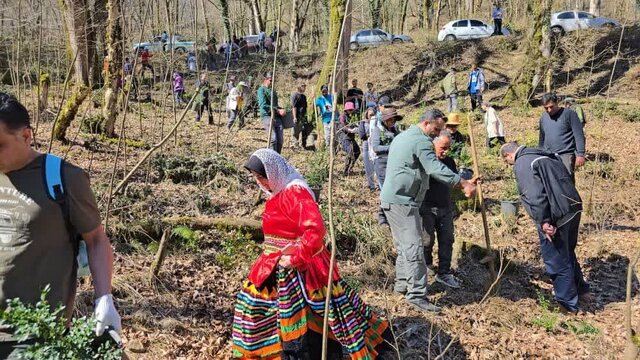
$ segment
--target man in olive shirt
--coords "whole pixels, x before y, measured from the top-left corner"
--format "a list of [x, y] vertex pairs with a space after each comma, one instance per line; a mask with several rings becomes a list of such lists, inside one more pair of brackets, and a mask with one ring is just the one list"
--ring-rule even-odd
[[[269, 147], [280, 154], [284, 143], [284, 132], [282, 118], [286, 115], [286, 111], [278, 106], [278, 96], [276, 91], [272, 87], [272, 73], [266, 73], [264, 77], [262, 86], [259, 87], [257, 91], [257, 97], [260, 117], [261, 117], [263, 125], [268, 137], [270, 136], [270, 142]], [[271, 135], [268, 134], [271, 129]]]
[[458, 185], [462, 186], [466, 196], [471, 197], [475, 192], [475, 185], [461, 178], [437, 159], [433, 149], [432, 139], [438, 136], [445, 126], [446, 118], [440, 110], [433, 109], [426, 112], [421, 118], [418, 124], [401, 133], [395, 138], [390, 147], [385, 182], [380, 196], [383, 209], [390, 225], [395, 245], [397, 249], [395, 291], [406, 294], [407, 301], [422, 311], [440, 311], [438, 307], [431, 304], [427, 299], [427, 268], [424, 256], [424, 248], [422, 238], [422, 219], [419, 210], [429, 186], [430, 177], [451, 187]]
[[[53, 307], [61, 304], [66, 306], [65, 317], [71, 318], [76, 289], [75, 256], [74, 245], [61, 206], [49, 197], [45, 184], [43, 166], [44, 156], [31, 148], [33, 137], [28, 110], [13, 97], [0, 91], [0, 309], [5, 309], [7, 299], [18, 298], [27, 304], [35, 304], [39, 299], [41, 290], [48, 284], [52, 287], [47, 299]], [[120, 318], [115, 308], [111, 293], [111, 281], [113, 265], [113, 255], [110, 242], [101, 225], [96, 201], [90, 188], [87, 174], [82, 170], [65, 162], [62, 171], [70, 226], [85, 239], [96, 298], [95, 313], [98, 322], [96, 333], [100, 335], [108, 325], [120, 331]], [[12, 336], [10, 328], [0, 328], [0, 358], [16, 358], [16, 350], [20, 346]]]

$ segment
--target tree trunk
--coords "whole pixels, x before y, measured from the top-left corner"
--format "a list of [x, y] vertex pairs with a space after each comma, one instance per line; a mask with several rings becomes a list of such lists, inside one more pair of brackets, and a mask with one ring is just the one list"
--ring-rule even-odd
[[93, 18], [88, 17], [87, 34], [89, 63], [90, 69], [90, 85], [93, 87], [100, 83], [103, 70], [100, 60], [105, 54], [105, 50], [106, 46], [105, 41], [105, 29], [108, 15], [107, 4], [107, 0], [94, 0], [94, 7]]
[[518, 102], [526, 104], [535, 89], [542, 79], [543, 74], [542, 71], [545, 68], [546, 60], [543, 55], [543, 44], [544, 32], [543, 27], [549, 27], [552, 0], [538, 1], [540, 0], [529, 0], [528, 5], [528, 10], [532, 15], [532, 26], [528, 38], [529, 39], [526, 54], [526, 62], [507, 90], [503, 101], [507, 104]]
[[594, 15], [596, 16], [600, 16], [601, 6], [601, 0], [590, 0], [589, 12]]
[[74, 118], [81, 104], [90, 92], [89, 86], [89, 45], [87, 37], [88, 13], [87, 15], [88, 8], [86, 0], [61, 0], [61, 5], [65, 20], [65, 25], [68, 35], [68, 44], [70, 53], [77, 53], [76, 59], [74, 65], [74, 78], [75, 84], [73, 92], [71, 96], [60, 111], [54, 131], [55, 138], [62, 141], [66, 140], [66, 131]]
[[[346, 6], [346, 0], [330, 0], [330, 17], [328, 41], [324, 64], [320, 73], [317, 84], [316, 94], [321, 94], [320, 87], [328, 82], [333, 69], [337, 51], [341, 46], [340, 55], [338, 62], [338, 69], [335, 80], [336, 88], [336, 94], [340, 95], [346, 87], [346, 77], [348, 73], [345, 69], [341, 69], [342, 66], [348, 65], [348, 57], [350, 29], [350, 10], [348, 20], [349, 24], [345, 24], [344, 37], [340, 38], [342, 24], [347, 11]], [[318, 139], [318, 143], [325, 144], [319, 139], [323, 139], [323, 126], [321, 118], [318, 116], [316, 127], [319, 133]], [[343, 42], [347, 44], [340, 44]], [[346, 47], [346, 54], [344, 50]]]
[[266, 31], [265, 26], [264, 20], [262, 16], [259, 0], [247, 0], [247, 2], [251, 9], [253, 20], [254, 25], [256, 29], [257, 34], [258, 33], [262, 31]]
[[297, 52], [296, 43], [298, 19], [298, 12], [299, 0], [292, 0], [292, 10], [290, 23], [289, 38], [289, 52]]
[[435, 25], [435, 29], [438, 30], [439, 28], [440, 16], [442, 9], [442, 0], [438, 0], [437, 6], [436, 6]]
[[431, 13], [432, 1], [430, 0], [421, 0], [421, 4], [418, 19], [418, 24], [419, 28], [424, 29], [425, 27], [430, 28], [431, 20], [430, 11]]
[[211, 37], [211, 31], [210, 24], [208, 18], [208, 14], [204, 0], [200, 0], [201, 2], [201, 7], [203, 15], [206, 31], [206, 39], [207, 41], [212, 38]]
[[123, 38], [122, 27], [120, 20], [120, 0], [108, 0], [107, 6], [108, 14], [108, 21], [105, 42], [107, 49], [107, 55], [108, 67], [105, 76], [105, 86], [106, 84], [104, 99], [103, 116], [105, 123], [104, 131], [106, 136], [115, 137], [115, 124], [117, 113], [117, 103], [119, 84], [119, 74], [122, 68], [123, 49], [122, 42]]
[[381, 13], [383, 0], [369, 0], [369, 4], [371, 16], [371, 24], [372, 28], [377, 28], [381, 27], [382, 24], [381, 19]]
[[402, 5], [402, 9], [400, 23], [399, 29], [400, 33], [404, 33], [404, 28], [406, 20], [406, 16], [408, 7], [409, 0], [403, 0]]
[[232, 38], [231, 26], [229, 16], [229, 0], [219, 0], [219, 2], [221, 10], [221, 14], [224, 26], [225, 32], [225, 41], [230, 41]]

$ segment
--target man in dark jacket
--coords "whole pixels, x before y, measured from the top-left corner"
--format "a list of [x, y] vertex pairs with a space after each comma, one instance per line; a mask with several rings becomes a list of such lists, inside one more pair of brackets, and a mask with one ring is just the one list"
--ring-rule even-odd
[[583, 129], [583, 125], [575, 111], [567, 108], [563, 108], [558, 105], [558, 99], [555, 93], [545, 93], [542, 98], [542, 103], [545, 111], [540, 118], [539, 147], [551, 153], [557, 154], [569, 172], [574, 183], [575, 183], [575, 168], [584, 165], [585, 161], [585, 137]]
[[571, 312], [578, 311], [578, 298], [589, 294], [589, 286], [585, 281], [575, 254], [582, 208], [582, 201], [563, 162], [554, 155], [539, 149], [529, 148], [511, 142], [501, 146], [501, 155], [506, 163], [514, 166], [514, 172], [521, 200], [526, 210], [536, 225], [541, 246], [541, 252], [547, 272], [553, 281], [556, 300], [566, 309]]

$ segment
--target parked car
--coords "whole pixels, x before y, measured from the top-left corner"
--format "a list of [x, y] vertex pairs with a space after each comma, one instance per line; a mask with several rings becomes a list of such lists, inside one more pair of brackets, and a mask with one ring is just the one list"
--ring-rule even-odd
[[193, 41], [187, 41], [183, 39], [181, 35], [174, 35], [172, 41], [168, 41], [164, 43], [161, 40], [161, 36], [155, 36], [151, 42], [136, 43], [133, 45], [133, 49], [136, 53], [144, 49], [148, 49], [150, 53], [151, 52], [161, 52], [165, 51], [167, 52], [171, 51], [172, 47], [175, 49], [175, 52], [182, 53], [190, 52], [191, 51], [195, 51], [195, 46]]
[[[247, 47], [248, 47], [250, 51], [257, 52], [259, 51], [259, 46], [258, 42], [259, 38], [259, 35], [247, 35], [242, 37], [247, 41]], [[265, 39], [265, 46], [267, 50], [267, 51], [272, 52], [274, 49], [274, 45], [272, 40], [268, 35]]]
[[350, 45], [351, 49], [355, 49], [359, 47], [374, 46], [390, 43], [396, 43], [413, 42], [412, 38], [406, 35], [395, 35], [384, 31], [380, 29], [364, 29], [351, 36], [350, 41]]
[[[438, 37], [438, 41], [449, 41], [486, 38], [492, 35], [494, 31], [494, 26], [479, 20], [471, 19], [458, 19], [450, 22], [444, 25], [439, 32]], [[503, 26], [502, 31], [503, 36], [510, 36], [511, 32]]]
[[564, 33], [582, 29], [604, 27], [615, 27], [620, 26], [620, 23], [616, 20], [604, 17], [598, 17], [590, 13], [582, 11], [564, 11], [562, 12], [553, 13], [551, 17], [551, 28], [554, 33], [562, 35]]

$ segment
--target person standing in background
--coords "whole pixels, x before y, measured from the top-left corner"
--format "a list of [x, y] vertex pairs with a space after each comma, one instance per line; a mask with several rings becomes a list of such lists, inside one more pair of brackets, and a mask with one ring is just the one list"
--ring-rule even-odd
[[493, 4], [492, 11], [492, 18], [494, 22], [494, 31], [492, 35], [503, 35], [502, 30], [502, 21], [504, 14], [502, 9], [499, 3], [497, 2]]
[[477, 62], [474, 61], [472, 64], [472, 68], [468, 79], [467, 88], [471, 102], [472, 111], [475, 111], [477, 107], [482, 104], [482, 94], [485, 90], [486, 86], [484, 73], [480, 67], [479, 69]]

